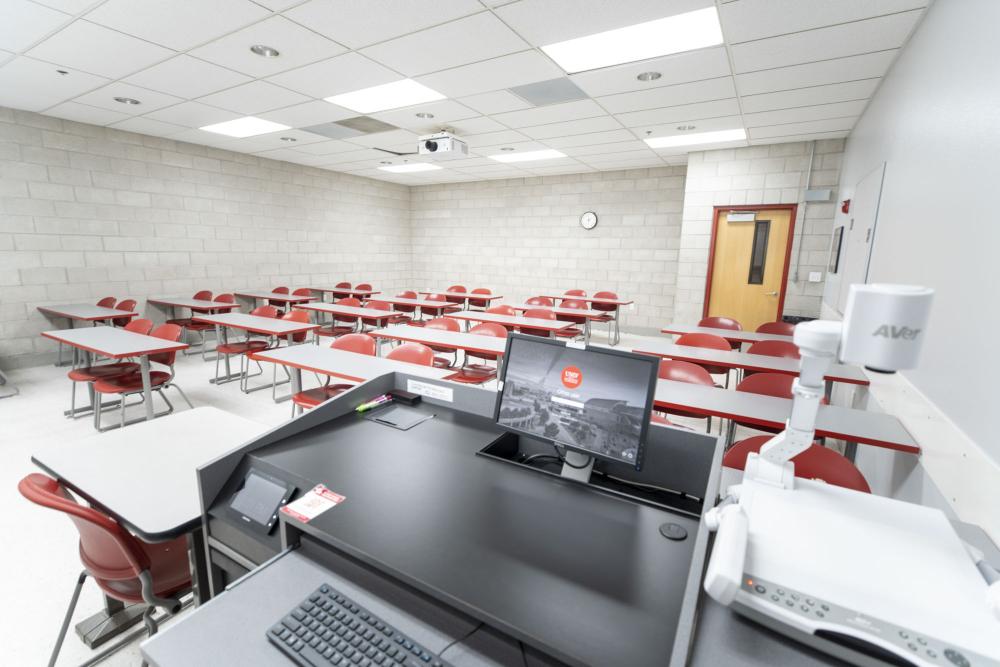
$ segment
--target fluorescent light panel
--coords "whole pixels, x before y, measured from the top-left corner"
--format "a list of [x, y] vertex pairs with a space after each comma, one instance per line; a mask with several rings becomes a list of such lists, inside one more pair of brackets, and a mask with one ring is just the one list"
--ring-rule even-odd
[[566, 157], [564, 153], [550, 148], [545, 150], [541, 150], [518, 153], [516, 152], [493, 155], [489, 156], [490, 158], [500, 162], [508, 163], [544, 160]]
[[201, 130], [238, 138], [242, 138], [291, 129], [289, 126], [250, 116], [245, 117], [206, 126], [200, 128]]
[[649, 138], [643, 140], [652, 148], [668, 148], [737, 141], [746, 140], [746, 129], [735, 129], [689, 134], [683, 134]]
[[328, 102], [362, 113], [371, 113], [445, 99], [445, 96], [411, 79], [405, 79], [398, 81], [325, 98]]
[[440, 166], [429, 163], [412, 163], [406, 164], [385, 166], [377, 167], [381, 170], [394, 173], [408, 173], [438, 170], [443, 169]]
[[573, 73], [643, 60], [706, 47], [724, 43], [717, 11], [713, 6], [707, 8], [548, 45], [540, 48], [568, 73]]

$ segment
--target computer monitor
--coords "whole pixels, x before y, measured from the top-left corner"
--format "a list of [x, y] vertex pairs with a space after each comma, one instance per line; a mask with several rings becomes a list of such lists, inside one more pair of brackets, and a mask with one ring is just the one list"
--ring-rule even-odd
[[[504, 429], [554, 444], [585, 455], [627, 464], [640, 470], [657, 378], [659, 358], [604, 348], [570, 345], [558, 340], [512, 333], [508, 338], [494, 420]], [[570, 462], [569, 468], [583, 468]]]

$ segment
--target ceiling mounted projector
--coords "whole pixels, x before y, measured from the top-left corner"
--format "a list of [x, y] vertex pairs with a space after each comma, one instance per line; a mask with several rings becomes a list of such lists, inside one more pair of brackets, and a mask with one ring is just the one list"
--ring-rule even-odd
[[418, 154], [426, 158], [436, 160], [468, 158], [468, 145], [458, 137], [448, 132], [440, 132], [433, 134], [418, 137]]

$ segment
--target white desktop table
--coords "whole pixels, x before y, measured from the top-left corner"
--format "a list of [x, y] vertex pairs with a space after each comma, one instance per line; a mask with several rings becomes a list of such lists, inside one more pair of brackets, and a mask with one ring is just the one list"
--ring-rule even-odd
[[468, 322], [491, 322], [510, 327], [543, 330], [549, 333], [549, 337], [554, 337], [556, 331], [572, 328], [574, 323], [555, 319], [530, 318], [521, 316], [512, 316], [480, 311], [472, 311], [464, 310], [458, 312], [446, 313], [447, 317]]
[[405, 342], [416, 342], [431, 346], [475, 353], [481, 353], [495, 355], [504, 355], [506, 348], [506, 339], [497, 337], [412, 326], [402, 324], [369, 332], [370, 335], [380, 340], [393, 340]]
[[691, 333], [704, 333], [719, 336], [731, 341], [736, 341], [740, 343], [751, 343], [763, 341], [776, 341], [792, 342], [792, 337], [779, 334], [771, 334], [748, 331], [739, 331], [710, 327], [703, 327], [692, 325], [671, 323], [661, 329], [661, 333], [680, 335]]
[[[38, 306], [37, 310], [51, 320], [58, 319], [66, 319], [68, 328], [73, 329], [76, 321], [91, 322], [95, 327], [98, 322], [121, 318], [136, 318], [140, 313], [133, 311], [126, 311], [89, 304], [65, 304], [67, 305]], [[62, 366], [62, 345], [59, 345], [56, 366]]]

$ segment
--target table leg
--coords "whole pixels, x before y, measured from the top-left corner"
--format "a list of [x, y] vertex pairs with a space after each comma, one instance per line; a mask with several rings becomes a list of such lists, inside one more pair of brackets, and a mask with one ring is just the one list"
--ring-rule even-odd
[[209, 580], [209, 566], [206, 549], [205, 535], [200, 525], [187, 534], [188, 550], [194, 600], [195, 606], [199, 606], [208, 600], [211, 596]]
[[0, 386], [6, 386], [10, 391], [7, 393], [0, 394], [0, 398], [6, 398], [15, 396], [19, 393], [19, 389], [14, 385], [9, 383], [9, 380], [2, 370], [0, 370]]
[[[63, 343], [59, 342], [58, 345], [58, 353], [56, 366], [60, 367], [64, 365], [64, 363], [62, 360], [63, 347]], [[74, 320], [71, 318], [66, 318], [69, 330], [74, 328]]]
[[291, 377], [291, 391], [292, 395], [300, 393], [302, 389], [301, 369], [292, 367], [286, 367], [289, 369]]
[[589, 344], [591, 336], [591, 318], [586, 318], [584, 325], [584, 342]]
[[[143, 393], [145, 400], [145, 417], [147, 421], [154, 419], [154, 413], [152, 399], [152, 392], [150, 376], [150, 363], [148, 355], [142, 355], [140, 358], [140, 366], [143, 388]], [[124, 395], [122, 399], [124, 402]]]
[[104, 595], [104, 609], [79, 622], [75, 627], [77, 634], [86, 645], [91, 648], [96, 648], [106, 643], [141, 622], [143, 613], [146, 608], [146, 604], [137, 604], [126, 607], [124, 603]]

